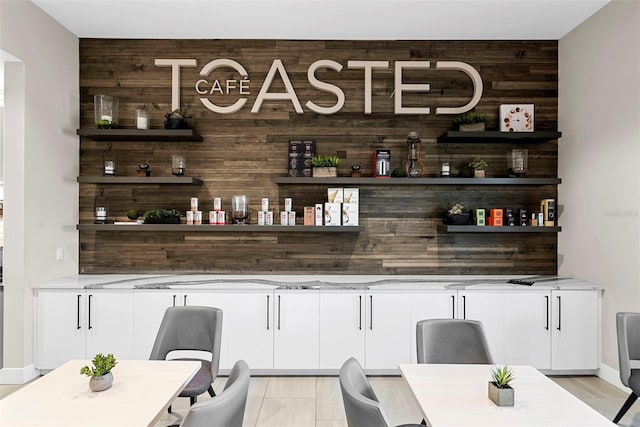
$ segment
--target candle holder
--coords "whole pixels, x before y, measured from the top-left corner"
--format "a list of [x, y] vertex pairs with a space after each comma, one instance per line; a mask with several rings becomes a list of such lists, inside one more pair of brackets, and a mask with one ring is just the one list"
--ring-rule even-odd
[[98, 128], [117, 128], [118, 124], [119, 102], [117, 98], [106, 95], [94, 95], [94, 104], [95, 122]]
[[109, 144], [107, 150], [104, 151], [102, 156], [103, 160], [103, 176], [117, 176], [117, 161], [115, 152], [112, 149], [112, 144]]
[[424, 172], [424, 168], [423, 164], [421, 160], [421, 147], [420, 145], [421, 141], [418, 136], [417, 132], [410, 132], [407, 139], [408, 159], [405, 165], [405, 172], [407, 177], [419, 177], [423, 176]]
[[149, 116], [149, 112], [147, 108], [143, 106], [136, 110], [135, 118], [136, 128], [139, 129], [145, 130], [150, 128]]
[[512, 149], [508, 157], [508, 175], [513, 178], [517, 177], [521, 177], [525, 176], [527, 171], [528, 165], [528, 149]]
[[176, 176], [180, 177], [185, 175], [185, 165], [186, 161], [184, 156], [176, 155], [172, 155], [172, 167], [171, 171], [174, 176]]
[[94, 224], [106, 224], [108, 221], [107, 217], [108, 213], [108, 199], [104, 193], [104, 189], [100, 189], [94, 200]]

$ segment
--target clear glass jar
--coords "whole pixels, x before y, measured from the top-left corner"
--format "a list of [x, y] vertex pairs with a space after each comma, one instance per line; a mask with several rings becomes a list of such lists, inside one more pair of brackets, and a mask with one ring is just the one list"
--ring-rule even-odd
[[138, 129], [150, 129], [149, 114], [148, 110], [144, 109], [138, 109], [137, 108], [135, 117], [136, 127]]
[[100, 128], [115, 128], [118, 124], [119, 102], [117, 98], [106, 95], [94, 95], [94, 105], [95, 123]]

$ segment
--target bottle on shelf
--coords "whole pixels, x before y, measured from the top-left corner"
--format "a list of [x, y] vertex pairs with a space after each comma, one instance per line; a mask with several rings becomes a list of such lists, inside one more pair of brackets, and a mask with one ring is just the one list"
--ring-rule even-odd
[[424, 172], [424, 168], [423, 164], [421, 160], [421, 141], [418, 136], [417, 132], [410, 132], [407, 139], [408, 159], [405, 165], [405, 172], [407, 177], [419, 177], [423, 176]]

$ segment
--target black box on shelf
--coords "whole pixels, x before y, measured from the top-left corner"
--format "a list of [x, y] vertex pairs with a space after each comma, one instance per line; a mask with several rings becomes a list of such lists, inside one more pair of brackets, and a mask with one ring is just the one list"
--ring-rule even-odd
[[522, 226], [528, 226], [528, 213], [526, 209], [521, 209], [523, 208], [519, 209], [519, 225]]
[[295, 177], [311, 177], [312, 173], [311, 158], [315, 156], [316, 152], [315, 141], [311, 140], [289, 140], [288, 159], [288, 176]]

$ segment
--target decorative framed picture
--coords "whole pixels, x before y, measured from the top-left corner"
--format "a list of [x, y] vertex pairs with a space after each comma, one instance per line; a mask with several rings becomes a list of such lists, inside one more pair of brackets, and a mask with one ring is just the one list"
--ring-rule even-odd
[[500, 131], [505, 132], [534, 132], [534, 104], [502, 104], [500, 107]]

